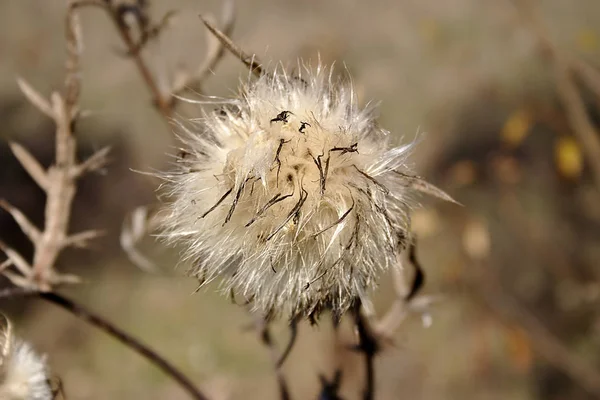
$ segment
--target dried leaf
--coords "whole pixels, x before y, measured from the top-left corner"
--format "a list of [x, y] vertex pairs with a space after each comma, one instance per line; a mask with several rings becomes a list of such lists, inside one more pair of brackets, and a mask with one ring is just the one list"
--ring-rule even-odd
[[421, 178], [417, 176], [413, 176], [402, 173], [398, 171], [393, 171], [395, 172], [403, 177], [405, 183], [408, 188], [412, 189], [431, 196], [456, 204], [461, 205], [449, 195], [445, 192], [434, 185]]
[[153, 273], [157, 272], [157, 266], [138, 250], [136, 247], [143, 238], [155, 229], [156, 225], [156, 219], [149, 214], [149, 207], [142, 206], [135, 209], [131, 214], [129, 218], [124, 221], [120, 237], [120, 243], [123, 250], [124, 250], [131, 262], [143, 271]]

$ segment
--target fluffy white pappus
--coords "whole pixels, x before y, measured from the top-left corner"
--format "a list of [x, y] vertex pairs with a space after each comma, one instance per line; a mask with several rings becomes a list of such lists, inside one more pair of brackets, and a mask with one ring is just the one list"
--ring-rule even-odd
[[6, 319], [6, 328], [2, 333], [2, 353], [0, 356], [0, 399], [7, 400], [50, 400], [54, 398], [49, 382], [48, 370], [46, 364], [45, 357], [39, 356], [27, 343], [20, 341], [13, 337], [10, 322]]
[[359, 108], [350, 82], [333, 77], [332, 69], [320, 67], [313, 70], [305, 67], [297, 76], [287, 75], [281, 68], [242, 86], [238, 97], [227, 101], [218, 110], [205, 114], [199, 122], [200, 130], [187, 129], [182, 137], [186, 149], [178, 156], [178, 172], [164, 175], [169, 196], [163, 234], [169, 241], [184, 245], [184, 258], [193, 261], [192, 273], [204, 282], [223, 276], [224, 291], [246, 298], [256, 310], [268, 317], [316, 317], [326, 308], [339, 316], [358, 299], [368, 303], [369, 293], [381, 272], [396, 264], [396, 257], [408, 241], [411, 191], [407, 179], [417, 179], [407, 175], [406, 159], [412, 145], [391, 148], [388, 143], [388, 132], [378, 127], [373, 107]]

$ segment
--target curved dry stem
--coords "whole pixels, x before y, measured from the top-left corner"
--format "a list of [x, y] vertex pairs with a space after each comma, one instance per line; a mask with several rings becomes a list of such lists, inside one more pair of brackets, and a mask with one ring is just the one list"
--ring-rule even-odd
[[291, 352], [295, 344], [297, 338], [298, 328], [298, 323], [297, 319], [293, 319], [290, 323], [290, 333], [291, 333], [289, 341], [286, 347], [279, 358], [276, 363], [276, 368], [281, 368]]
[[371, 329], [368, 321], [361, 311], [361, 304], [360, 300], [357, 300], [353, 309], [352, 312], [358, 335], [359, 342], [355, 349], [363, 354], [365, 366], [365, 384], [362, 397], [365, 400], [373, 400], [375, 391], [375, 369], [374, 364], [375, 356], [380, 348], [376, 338]]
[[113, 337], [145, 358], [175, 380], [193, 399], [200, 400], [206, 400], [208, 399], [192, 382], [189, 378], [173, 365], [149, 347], [140, 341], [97, 314], [87, 309], [83, 306], [55, 292], [48, 293], [38, 293], [39, 297], [64, 309], [84, 321], [103, 331]]

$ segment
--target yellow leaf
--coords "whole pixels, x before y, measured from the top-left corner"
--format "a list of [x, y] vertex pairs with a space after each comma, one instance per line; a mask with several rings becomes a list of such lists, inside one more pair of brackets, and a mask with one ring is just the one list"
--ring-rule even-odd
[[559, 138], [555, 146], [555, 160], [559, 174], [564, 177], [570, 179], [575, 179], [581, 176], [583, 169], [583, 158], [580, 146], [574, 138], [569, 136], [565, 136]]
[[517, 110], [511, 114], [505, 122], [501, 132], [501, 137], [504, 143], [512, 147], [518, 147], [526, 137], [530, 130], [532, 122], [532, 116], [527, 110]]

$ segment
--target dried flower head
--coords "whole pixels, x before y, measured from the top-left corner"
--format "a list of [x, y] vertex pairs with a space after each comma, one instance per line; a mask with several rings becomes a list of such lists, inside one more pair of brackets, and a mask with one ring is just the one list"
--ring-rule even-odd
[[164, 220], [165, 235], [171, 242], [181, 242], [185, 247], [185, 257], [194, 261], [192, 272], [203, 282], [222, 275], [226, 291], [245, 296], [255, 309], [269, 316], [316, 316], [326, 308], [340, 316], [356, 299], [368, 300], [368, 290], [373, 287], [379, 274], [396, 263], [396, 256], [406, 243], [409, 232], [409, 193], [419, 178], [407, 175], [406, 158], [412, 145], [390, 148], [388, 132], [378, 127], [373, 107], [360, 108], [350, 83], [333, 77], [333, 69], [302, 67], [298, 76], [289, 76], [281, 68], [242, 86], [238, 97], [227, 101], [216, 112], [206, 113], [200, 121], [200, 129], [187, 129], [183, 137], [185, 148], [178, 158], [179, 172], [165, 176], [171, 199]]
[[29, 344], [19, 341], [14, 337], [10, 321], [5, 316], [0, 316], [3, 321], [0, 325], [4, 325], [0, 337], [0, 399], [7, 400], [48, 400], [53, 398], [52, 391], [48, 382], [48, 373], [45, 359], [36, 354]]

